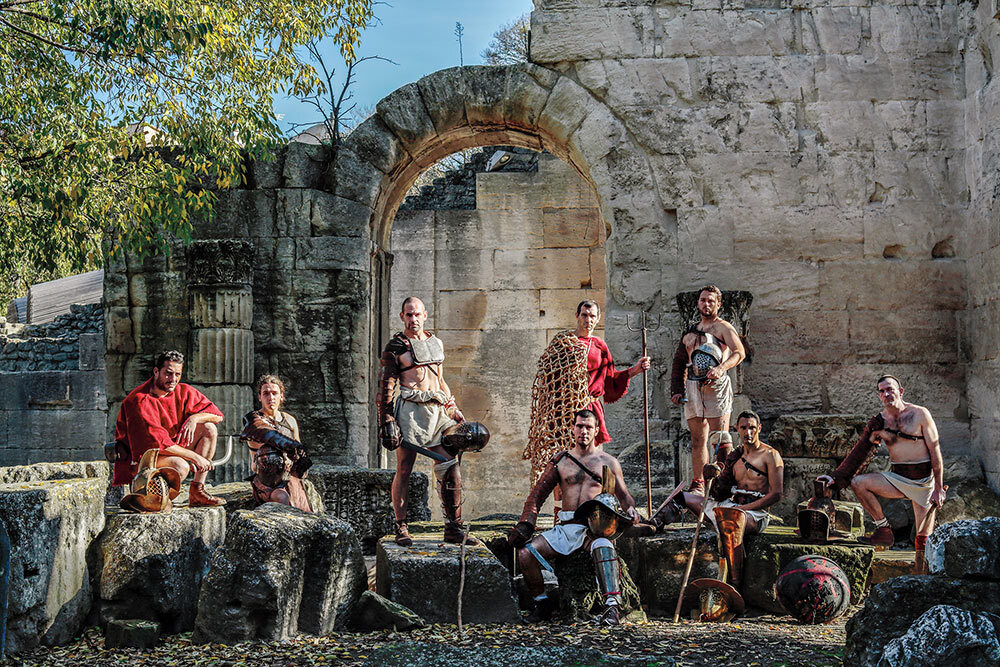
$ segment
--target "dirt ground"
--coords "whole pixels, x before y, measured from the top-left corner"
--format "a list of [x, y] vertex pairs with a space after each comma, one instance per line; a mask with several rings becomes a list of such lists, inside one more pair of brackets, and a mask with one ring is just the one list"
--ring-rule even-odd
[[371, 665], [373, 651], [390, 644], [417, 643], [467, 648], [471, 665], [487, 664], [477, 658], [476, 649], [519, 646], [544, 647], [562, 646], [598, 649], [616, 664], [651, 665], [731, 665], [773, 667], [784, 665], [841, 665], [845, 639], [845, 625], [854, 609], [829, 625], [805, 626], [786, 616], [760, 615], [741, 618], [730, 624], [703, 624], [687, 621], [675, 625], [660, 619], [610, 630], [584, 624], [527, 626], [507, 625], [469, 625], [460, 637], [456, 625], [438, 625], [406, 632], [346, 633], [320, 638], [303, 635], [290, 642], [248, 642], [229, 646], [216, 644], [192, 645], [189, 633], [165, 638], [152, 650], [129, 649], [104, 650], [100, 631], [93, 627], [69, 646], [41, 649], [29, 654], [9, 657], [6, 665], [88, 666], [139, 665], [147, 666], [202, 665], [220, 667], [243, 665], [271, 666], [306, 665]]

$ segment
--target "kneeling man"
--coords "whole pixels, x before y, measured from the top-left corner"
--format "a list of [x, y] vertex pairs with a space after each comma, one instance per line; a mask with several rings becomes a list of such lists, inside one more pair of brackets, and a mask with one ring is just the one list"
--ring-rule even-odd
[[[589, 548], [593, 558], [600, 592], [604, 599], [604, 609], [598, 620], [601, 624], [614, 626], [619, 623], [618, 607], [620, 603], [619, 572], [618, 558], [612, 540], [623, 530], [639, 520], [634, 500], [627, 490], [619, 461], [595, 445], [600, 426], [599, 418], [592, 410], [586, 409], [574, 413], [573, 448], [554, 457], [528, 495], [519, 523], [510, 532], [509, 542], [517, 551], [518, 563], [529, 591], [534, 597], [534, 606], [528, 620], [536, 623], [551, 614], [552, 604], [545, 594], [541, 566], [557, 556], [570, 554], [582, 548]], [[562, 493], [562, 509], [558, 515], [560, 523], [550, 530], [532, 537], [540, 509], [551, 492], [558, 487]]]
[[[849, 485], [864, 508], [873, 518], [877, 530], [869, 537], [861, 540], [877, 547], [890, 547], [894, 542], [893, 531], [882, 511], [878, 497], [894, 499], [905, 498], [911, 500], [917, 529], [915, 544], [919, 565], [927, 538], [933, 531], [934, 517], [930, 510], [943, 504], [947, 492], [942, 479], [943, 466], [937, 429], [934, 420], [926, 408], [902, 401], [904, 391], [897, 379], [889, 374], [877, 379], [876, 392], [885, 409], [869, 421], [858, 442], [832, 475], [823, 475], [817, 478], [838, 490]], [[891, 471], [862, 474], [881, 443], [885, 443], [889, 451]]]
[[742, 443], [726, 457], [721, 472], [713, 483], [709, 499], [695, 493], [677, 493], [667, 500], [654, 515], [650, 522], [657, 530], [678, 519], [686, 507], [698, 514], [704, 501], [705, 515], [717, 530], [728, 566], [730, 578], [735, 588], [741, 588], [744, 535], [762, 532], [771, 520], [766, 509], [781, 500], [783, 493], [783, 461], [777, 450], [759, 440], [761, 421], [756, 412], [744, 411], [737, 418], [737, 428]]

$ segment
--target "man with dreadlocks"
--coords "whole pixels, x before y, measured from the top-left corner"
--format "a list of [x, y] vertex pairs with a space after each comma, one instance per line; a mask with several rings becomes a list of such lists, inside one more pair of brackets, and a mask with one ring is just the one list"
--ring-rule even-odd
[[533, 384], [531, 419], [528, 443], [521, 457], [532, 462], [532, 484], [536, 481], [547, 464], [557, 454], [573, 447], [572, 429], [574, 412], [584, 409], [592, 411], [597, 417], [596, 447], [612, 440], [606, 427], [603, 404], [615, 402], [627, 393], [630, 378], [650, 368], [650, 357], [643, 357], [631, 368], [616, 371], [607, 343], [592, 333], [600, 320], [600, 308], [594, 300], [585, 300], [578, 304], [576, 312], [577, 325], [575, 330], [559, 332], [553, 339], [539, 360], [539, 368]]

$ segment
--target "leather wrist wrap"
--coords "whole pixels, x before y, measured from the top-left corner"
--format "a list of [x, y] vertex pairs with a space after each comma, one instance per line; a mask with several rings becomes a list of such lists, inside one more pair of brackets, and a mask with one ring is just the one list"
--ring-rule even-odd
[[871, 436], [874, 432], [885, 428], [885, 422], [880, 412], [869, 421], [857, 442], [832, 475], [834, 482], [834, 488], [838, 490], [843, 489], [849, 486], [852, 478], [862, 473], [870, 463], [878, 448], [879, 444], [871, 440]]
[[562, 457], [561, 453], [548, 464], [545, 470], [528, 495], [524, 505], [519, 521], [536, 525], [539, 511], [547, 498], [559, 483], [558, 462]]
[[685, 384], [687, 372], [688, 358], [687, 349], [683, 342], [683, 338], [679, 342], [673, 358], [670, 383], [670, 395], [685, 394]]

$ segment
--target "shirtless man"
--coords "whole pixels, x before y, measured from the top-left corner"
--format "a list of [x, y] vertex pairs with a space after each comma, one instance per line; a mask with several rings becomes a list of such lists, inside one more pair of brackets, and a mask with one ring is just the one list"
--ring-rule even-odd
[[[574, 446], [553, 458], [527, 497], [519, 523], [510, 531], [509, 542], [517, 551], [518, 564], [528, 590], [534, 597], [534, 607], [528, 618], [531, 623], [543, 620], [551, 614], [552, 605], [544, 590], [541, 567], [560, 555], [567, 555], [587, 546], [593, 556], [600, 591], [604, 597], [605, 607], [598, 621], [605, 625], [618, 625], [620, 597], [617, 556], [611, 539], [591, 535], [585, 515], [589, 513], [595, 499], [610, 501], [622, 526], [637, 523], [639, 519], [633, 498], [627, 490], [618, 460], [598, 447], [595, 441], [600, 429], [598, 417], [591, 409], [575, 412], [573, 429]], [[548, 495], [556, 488], [561, 489], [563, 506], [559, 514], [560, 523], [553, 528], [532, 538], [539, 512]], [[603, 491], [601, 471], [607, 466], [614, 478], [614, 498], [609, 498]]]
[[[871, 536], [861, 540], [877, 547], [890, 547], [894, 542], [893, 531], [882, 511], [878, 497], [894, 499], [907, 498], [911, 500], [917, 529], [915, 544], [919, 567], [927, 538], [934, 530], [934, 517], [930, 509], [942, 506], [946, 496], [942, 478], [943, 466], [937, 429], [934, 421], [927, 408], [902, 401], [904, 391], [898, 379], [886, 374], [877, 380], [876, 392], [885, 409], [870, 420], [857, 443], [832, 475], [822, 475], [817, 479], [838, 490], [849, 486], [873, 519], [877, 528]], [[862, 474], [882, 442], [887, 445], [892, 465], [889, 472]]]
[[769, 525], [770, 517], [767, 508], [780, 501], [783, 495], [783, 462], [779, 452], [759, 439], [761, 424], [759, 416], [752, 411], [743, 411], [736, 422], [741, 444], [728, 455], [723, 465], [721, 474], [714, 480], [709, 498], [693, 493], [678, 493], [663, 504], [649, 523], [658, 530], [678, 519], [686, 507], [697, 515], [704, 502], [705, 514], [719, 533], [730, 568], [730, 573], [734, 586], [738, 588], [741, 581], [743, 554], [743, 535], [760, 533]]
[[[440, 443], [444, 431], [465, 420], [443, 376], [444, 349], [441, 340], [423, 328], [428, 315], [422, 300], [411, 296], [404, 300], [400, 315], [405, 330], [394, 335], [381, 355], [382, 372], [377, 400], [380, 421], [379, 436], [382, 446], [396, 451], [397, 464], [391, 490], [395, 521], [395, 542], [402, 546], [412, 545], [412, 539], [406, 527], [408, 481], [418, 452], [412, 446], [425, 448], [443, 458], [434, 467], [446, 522], [443, 540], [452, 543], [461, 543], [464, 536], [461, 518], [461, 478], [458, 457], [447, 451]], [[481, 542], [470, 534], [466, 544], [477, 545]]]
[[[671, 378], [671, 400], [676, 405], [684, 404], [684, 413], [692, 438], [692, 471], [698, 476], [709, 461], [708, 436], [711, 431], [728, 431], [733, 399], [733, 390], [727, 372], [740, 364], [745, 359], [745, 350], [738, 334], [732, 325], [719, 317], [722, 297], [721, 290], [712, 284], [701, 288], [698, 303], [700, 322], [691, 326], [682, 339], [674, 356]], [[695, 477], [689, 488], [691, 492], [703, 494], [704, 477]]]

